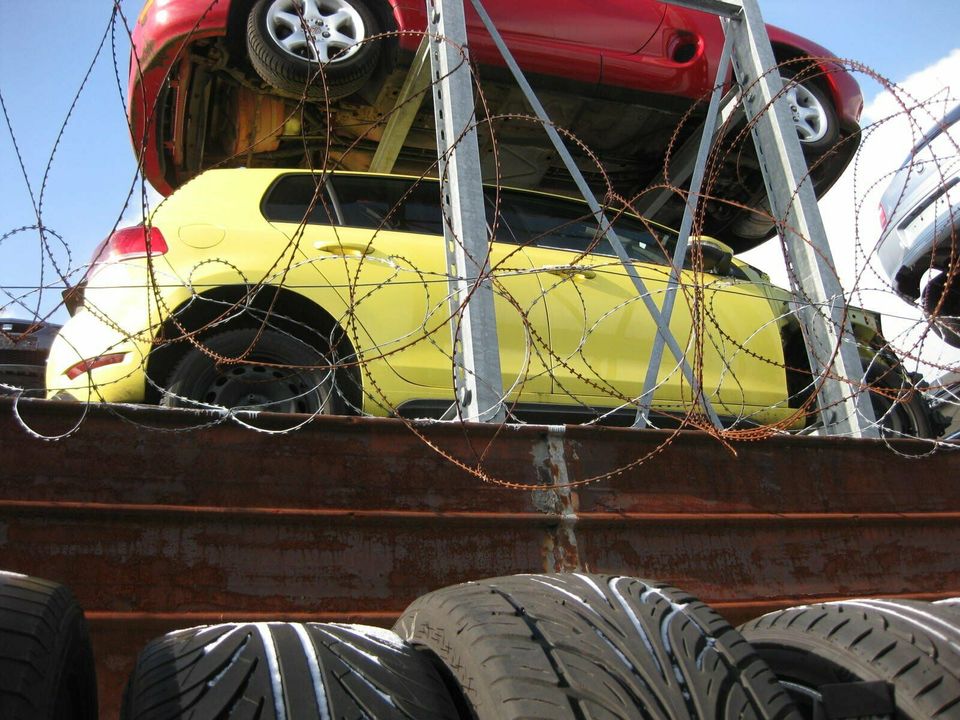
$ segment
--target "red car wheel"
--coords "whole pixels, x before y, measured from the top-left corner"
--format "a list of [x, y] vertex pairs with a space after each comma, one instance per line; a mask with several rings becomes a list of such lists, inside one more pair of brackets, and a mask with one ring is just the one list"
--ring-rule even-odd
[[361, 0], [258, 0], [249, 17], [247, 25], [247, 44], [250, 60], [257, 73], [269, 84], [282, 92], [317, 100], [334, 99], [351, 94], [363, 86], [375, 68], [379, 54], [379, 43], [375, 37], [381, 32], [374, 15]]

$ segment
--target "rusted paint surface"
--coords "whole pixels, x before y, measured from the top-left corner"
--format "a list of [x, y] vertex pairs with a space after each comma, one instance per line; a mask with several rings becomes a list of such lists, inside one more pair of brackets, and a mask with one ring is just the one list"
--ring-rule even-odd
[[531, 491], [532, 502], [540, 512], [555, 519], [555, 523], [544, 539], [545, 572], [569, 572], [583, 569], [578, 550], [576, 534], [577, 512], [577, 494], [570, 486], [571, 479], [568, 475], [563, 441], [564, 427], [552, 427], [547, 429], [545, 436], [534, 440], [532, 453], [534, 468], [538, 471], [537, 482], [551, 487]]
[[[196, 414], [145, 409], [91, 408], [76, 434], [57, 443], [35, 439], [18, 426], [7, 398], [0, 403], [0, 567], [62, 581], [73, 588], [90, 618], [100, 677], [103, 717], [116, 717], [120, 693], [139, 646], [172, 628], [227, 620], [276, 619], [356, 621], [386, 626], [417, 595], [456, 582], [511, 573], [563, 569], [630, 574], [672, 582], [710, 602], [734, 622], [796, 603], [862, 595], [937, 598], [960, 594], [960, 491], [957, 453], [940, 453], [919, 460], [901, 456], [880, 442], [788, 437], [735, 445], [736, 455], [708, 436], [683, 432], [647, 461], [595, 483], [570, 487], [571, 483], [628, 466], [672, 438], [668, 433], [579, 428], [426, 426], [419, 428], [436, 446], [469, 467], [478, 464], [494, 479], [545, 488], [521, 491], [482, 481], [428, 447], [400, 421], [322, 417], [294, 434], [267, 435], [229, 424], [193, 432], [169, 432], [199, 422]], [[30, 427], [50, 435], [74, 426], [80, 407], [32, 401], [19, 408]], [[262, 416], [257, 422], [283, 427], [284, 420]], [[897, 443], [898, 451], [917, 452], [917, 444]]]

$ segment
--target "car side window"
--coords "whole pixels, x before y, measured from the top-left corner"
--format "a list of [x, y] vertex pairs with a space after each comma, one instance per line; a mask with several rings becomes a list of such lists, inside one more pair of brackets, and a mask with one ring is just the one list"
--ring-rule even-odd
[[431, 181], [415, 182], [408, 179], [371, 176], [338, 175], [327, 178], [331, 192], [325, 193], [318, 176], [306, 174], [295, 174], [282, 177], [269, 189], [262, 206], [262, 213], [269, 221], [316, 224], [341, 224], [354, 227], [443, 235], [443, 224], [438, 184]]
[[304, 174], [283, 176], [271, 186], [264, 199], [261, 209], [265, 218], [272, 222], [320, 224], [331, 224], [335, 221], [329, 199], [323, 191], [323, 182], [319, 176]]
[[[611, 243], [601, 232], [599, 225], [587, 206], [581, 202], [507, 190], [501, 192], [497, 241], [564, 250], [581, 254], [585, 253], [616, 256]], [[608, 216], [629, 257], [637, 261], [665, 264], [666, 260], [659, 241], [666, 241], [638, 218], [610, 213]]]
[[336, 175], [331, 181], [337, 204], [342, 214], [343, 224], [348, 226], [437, 235], [443, 235], [443, 219], [440, 204], [439, 188], [436, 182], [428, 181], [416, 182], [408, 179], [365, 176]]

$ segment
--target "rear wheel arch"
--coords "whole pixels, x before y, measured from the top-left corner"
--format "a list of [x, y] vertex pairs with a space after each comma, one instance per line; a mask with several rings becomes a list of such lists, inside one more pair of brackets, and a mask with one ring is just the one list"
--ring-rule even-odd
[[229, 7], [226, 39], [228, 48], [232, 56], [246, 58], [246, 35], [247, 19], [256, 0], [232, 0]]
[[[199, 331], [212, 323], [220, 321], [227, 313], [234, 314], [230, 306], [246, 306], [260, 313], [269, 311], [282, 321], [283, 329], [309, 345], [321, 350], [320, 344], [328, 344], [344, 364], [348, 380], [341, 389], [350, 408], [362, 408], [362, 371], [356, 361], [356, 353], [349, 337], [338, 321], [323, 308], [297, 292], [282, 287], [264, 286], [255, 290], [254, 286], [229, 285], [219, 287], [197, 295], [182, 303], [167, 319], [156, 334], [157, 344], [148, 361], [146, 399], [153, 404], [160, 401], [160, 393], [158, 388], [192, 345], [184, 336], [184, 331], [188, 333]], [[262, 315], [244, 313], [234, 322], [252, 324]]]
[[819, 85], [822, 90], [829, 93], [832, 99], [833, 94], [821, 74], [823, 70], [822, 66], [807, 53], [801, 49], [784, 43], [772, 42], [771, 44], [776, 62], [780, 65], [780, 70], [790, 72], [794, 75], [809, 73], [812, 81]]

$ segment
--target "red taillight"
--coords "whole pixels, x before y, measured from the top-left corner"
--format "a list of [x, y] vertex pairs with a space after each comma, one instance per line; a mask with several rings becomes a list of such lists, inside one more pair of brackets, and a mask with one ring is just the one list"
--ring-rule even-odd
[[84, 360], [70, 367], [65, 373], [70, 380], [74, 380], [79, 376], [96, 368], [118, 363], [123, 361], [126, 353], [111, 353]]
[[885, 209], [882, 203], [879, 206], [880, 223], [881, 227], [881, 231], [885, 230], [888, 222], [888, 220]]
[[138, 225], [117, 230], [99, 244], [92, 255], [88, 269], [81, 283], [89, 279], [100, 265], [113, 261], [164, 255], [168, 250], [168, 246], [162, 234], [158, 228], [154, 227], [147, 228], [142, 225]]
[[158, 228], [154, 227], [147, 228], [141, 225], [116, 230], [108, 239], [104, 251], [105, 258], [94, 258], [95, 262], [105, 259], [125, 259], [129, 258], [162, 255], [168, 251], [168, 247], [162, 234]]

